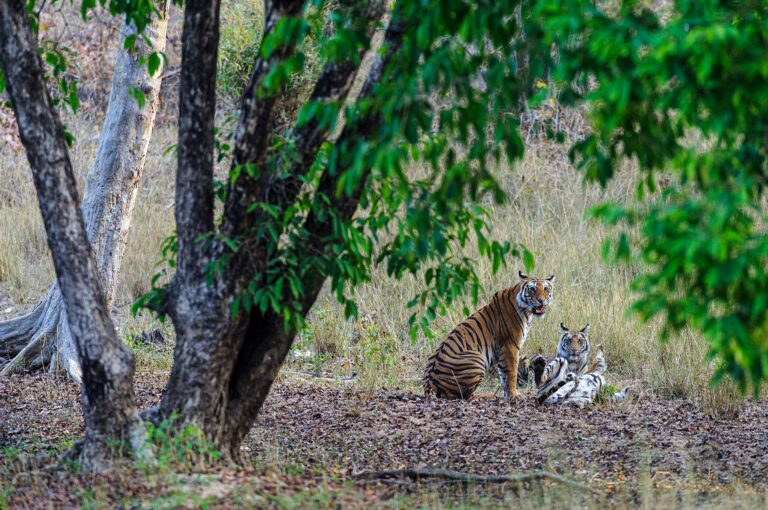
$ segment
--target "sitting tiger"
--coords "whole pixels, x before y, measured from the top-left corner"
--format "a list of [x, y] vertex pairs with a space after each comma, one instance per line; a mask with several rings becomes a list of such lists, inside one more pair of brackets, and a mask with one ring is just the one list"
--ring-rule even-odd
[[426, 396], [432, 397], [469, 399], [475, 391], [489, 369], [496, 365], [505, 401], [519, 396], [516, 387], [520, 351], [526, 339], [533, 317], [543, 317], [552, 301], [554, 275], [544, 278], [534, 278], [519, 272], [520, 281], [513, 287], [497, 292], [489, 304], [481, 308], [453, 329], [428, 361], [423, 382]]
[[[537, 401], [541, 404], [558, 405], [581, 408], [593, 402], [605, 384], [605, 378], [603, 374], [607, 369], [604, 350], [602, 344], [599, 344], [594, 362], [588, 374], [578, 375], [569, 370], [569, 363], [567, 359], [559, 356], [550, 361], [547, 365], [542, 375], [542, 380], [537, 392]], [[610, 397], [611, 402], [626, 399], [631, 387], [626, 387], [620, 392]]]

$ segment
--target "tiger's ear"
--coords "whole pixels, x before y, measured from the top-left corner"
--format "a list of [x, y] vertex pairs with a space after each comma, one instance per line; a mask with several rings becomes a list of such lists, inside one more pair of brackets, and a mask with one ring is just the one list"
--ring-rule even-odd
[[555, 275], [553, 274], [546, 278], [548, 281], [553, 282], [555, 279]]
[[564, 331], [569, 331], [569, 329], [565, 324], [561, 322], [560, 325], [561, 329]]
[[589, 330], [589, 324], [587, 324], [579, 331], [586, 334], [587, 334]]
[[528, 276], [524, 273], [521, 271], [519, 271], [518, 274], [520, 279], [524, 279], [522, 280], [528, 279]]

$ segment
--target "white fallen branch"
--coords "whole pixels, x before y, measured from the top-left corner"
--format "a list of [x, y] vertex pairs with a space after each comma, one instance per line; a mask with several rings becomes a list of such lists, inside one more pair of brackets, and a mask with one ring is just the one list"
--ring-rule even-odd
[[466, 483], [509, 483], [520, 487], [523, 483], [541, 480], [547, 480], [590, 492], [597, 495], [603, 495], [601, 492], [587, 485], [561, 475], [551, 472], [539, 470], [512, 475], [480, 475], [444, 469], [432, 468], [409, 468], [407, 469], [376, 471], [369, 471], [358, 473], [353, 477], [364, 480], [383, 480], [395, 478], [409, 478], [415, 480], [424, 480], [429, 479], [455, 481]]

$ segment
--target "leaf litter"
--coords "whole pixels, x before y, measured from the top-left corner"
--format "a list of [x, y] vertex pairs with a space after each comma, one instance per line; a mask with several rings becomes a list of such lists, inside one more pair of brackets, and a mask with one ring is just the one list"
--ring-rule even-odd
[[[685, 483], [693, 479], [710, 488], [740, 483], [764, 492], [768, 483], [768, 404], [763, 400], [747, 402], [737, 417], [726, 420], [707, 415], [691, 402], [643, 395], [630, 402], [596, 406], [582, 410], [538, 406], [530, 395], [506, 405], [493, 396], [481, 396], [470, 401], [427, 400], [415, 392], [387, 388], [372, 393], [350, 387], [291, 380], [277, 381], [243, 447], [247, 465], [239, 470], [216, 468], [192, 475], [152, 476], [132, 466], [108, 475], [86, 476], [67, 466], [50, 469], [52, 456], [64, 453], [83, 432], [78, 390], [74, 383], [46, 374], [19, 374], [0, 380], [0, 504], [5, 490], [10, 507], [75, 508], [83, 505], [84, 498], [95, 498], [115, 506], [134, 501], [140, 507], [193, 508], [205, 502], [221, 508], [237, 508], [242, 500], [253, 506], [283, 506], [283, 498], [310, 493], [330, 497], [331, 507], [369, 507], [414, 487], [412, 483], [359, 482], [357, 475], [366, 472], [418, 468], [447, 469], [479, 475], [507, 475], [535, 470], [551, 470], [610, 493], [616, 484], [636, 484], [644, 475], [658, 484]], [[143, 373], [136, 376], [136, 395], [142, 409], [158, 403], [167, 376]], [[180, 484], [187, 489], [179, 495]]]

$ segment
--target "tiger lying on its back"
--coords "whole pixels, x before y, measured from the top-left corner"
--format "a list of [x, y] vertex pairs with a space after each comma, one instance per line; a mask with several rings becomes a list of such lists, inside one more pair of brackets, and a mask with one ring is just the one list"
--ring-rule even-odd
[[[577, 407], [583, 407], [593, 402], [599, 392], [605, 384], [605, 378], [602, 374], [608, 369], [602, 344], [598, 348], [596, 356], [589, 373], [579, 376], [568, 370], [568, 362], [565, 358], [559, 357], [554, 358], [546, 367], [542, 376], [542, 381], [537, 391], [537, 399], [539, 403]], [[624, 400], [628, 395], [631, 388], [627, 387], [609, 399], [613, 401]]]
[[513, 287], [497, 292], [490, 303], [477, 311], [467, 319], [455, 327], [433, 355], [429, 359], [423, 380], [426, 396], [469, 399], [489, 369], [496, 365], [505, 400], [519, 396], [516, 387], [520, 351], [526, 339], [533, 316], [542, 317], [552, 300], [552, 294], [554, 275], [545, 279], [528, 277], [520, 271], [521, 281]]
[[[561, 321], [560, 326], [563, 331], [559, 338], [556, 357], [562, 358], [567, 361], [567, 366], [561, 368], [567, 372], [571, 372], [578, 376], [583, 374], [586, 370], [590, 349], [588, 337], [589, 324], [578, 331], [572, 331]], [[517, 387], [527, 387], [531, 382], [535, 382], [536, 387], [540, 386], [544, 367], [553, 359], [545, 357], [541, 352], [531, 358], [524, 356], [519, 361]]]

